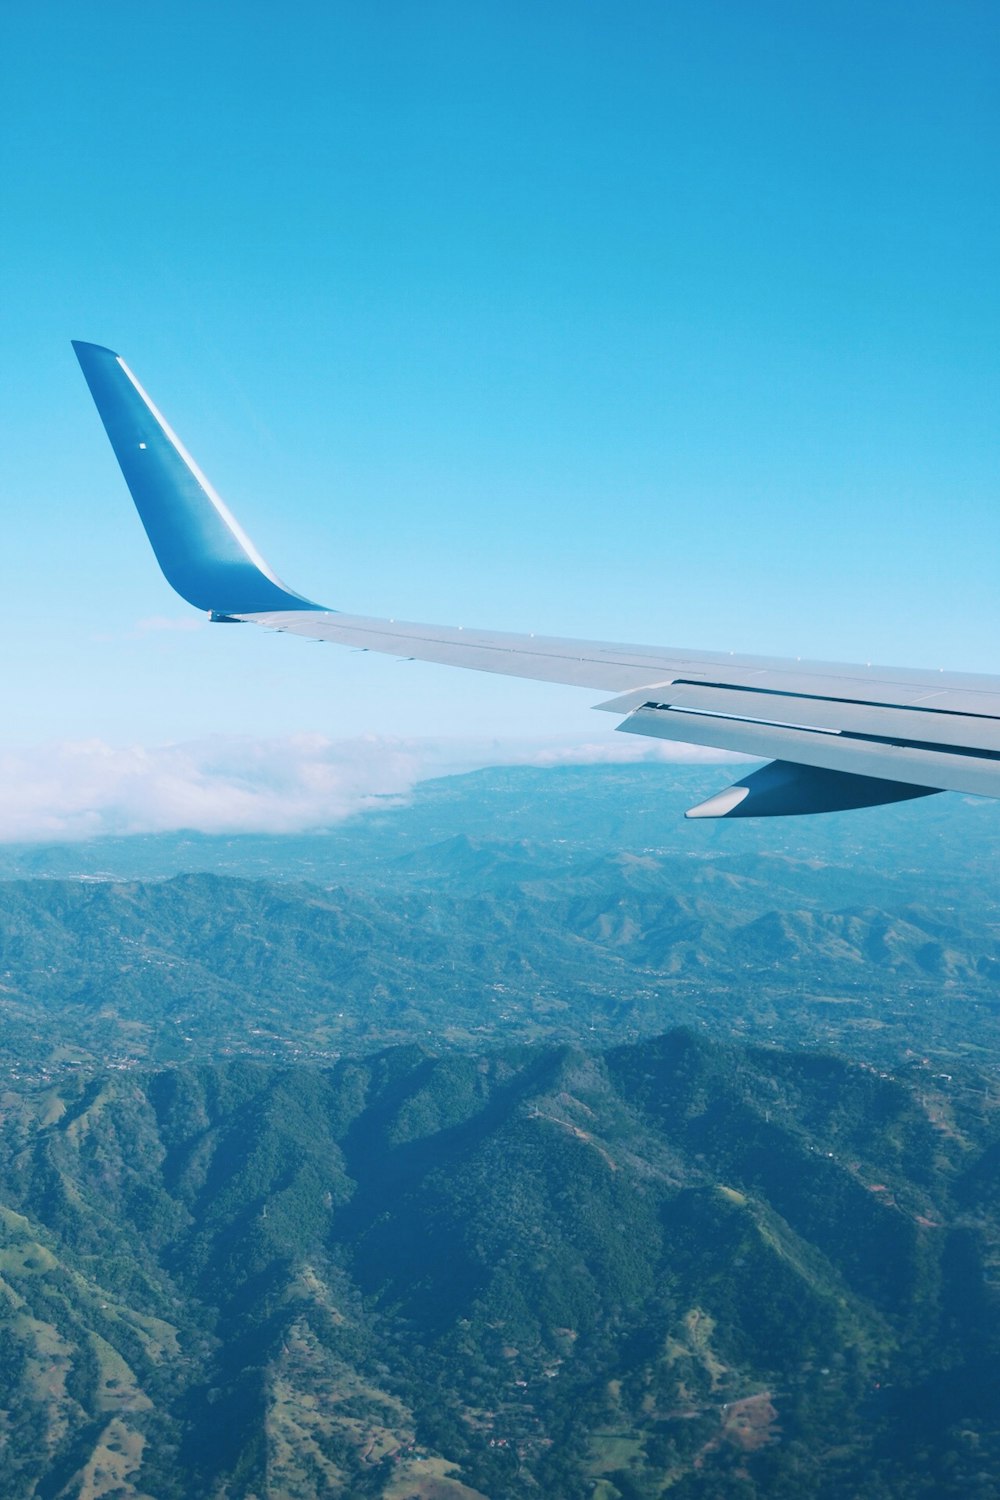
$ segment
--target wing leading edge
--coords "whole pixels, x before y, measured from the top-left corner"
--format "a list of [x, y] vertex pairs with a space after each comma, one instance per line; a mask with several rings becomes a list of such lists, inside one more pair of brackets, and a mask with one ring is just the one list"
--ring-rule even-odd
[[773, 761], [688, 813], [692, 817], [778, 816], [868, 806], [952, 790], [1000, 798], [1000, 677], [824, 663], [471, 630], [349, 615], [331, 610], [288, 589], [270, 569], [118, 354], [101, 346], [74, 341], [74, 349], [160, 566], [177, 593], [218, 620], [242, 620], [282, 632], [419, 660], [587, 688], [615, 695], [595, 706], [624, 716], [618, 727], [627, 732], [729, 750]]

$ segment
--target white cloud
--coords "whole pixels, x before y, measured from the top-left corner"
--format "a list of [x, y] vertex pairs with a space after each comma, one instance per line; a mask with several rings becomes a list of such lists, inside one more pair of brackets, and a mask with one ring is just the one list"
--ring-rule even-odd
[[378, 798], [405, 797], [420, 779], [492, 765], [526, 764], [544, 766], [648, 760], [718, 761], [731, 758], [719, 752], [626, 738], [580, 744], [567, 741], [431, 741], [365, 737], [345, 741], [305, 733], [278, 738], [222, 737], [173, 745], [116, 747], [97, 740], [58, 743], [0, 752], [0, 842], [82, 839], [98, 835], [144, 833], [188, 829], [211, 833], [246, 832], [286, 833], [324, 827], [373, 805]]

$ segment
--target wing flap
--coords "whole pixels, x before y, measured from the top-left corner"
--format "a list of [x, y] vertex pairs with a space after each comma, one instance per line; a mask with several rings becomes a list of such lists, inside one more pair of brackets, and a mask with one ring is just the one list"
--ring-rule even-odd
[[[673, 652], [670, 661], [673, 671], [658, 684], [676, 701], [694, 707], [710, 705], [721, 709], [727, 696], [733, 710], [755, 717], [808, 717], [825, 704], [837, 712], [911, 708], [922, 714], [1000, 721], [1000, 679], [974, 674], [925, 672], [884, 667], [859, 668], [819, 662], [785, 664], [774, 659], [766, 669], [753, 665], [755, 658], [732, 656], [719, 659], [715, 673], [702, 659]], [[626, 713], [642, 705], [642, 693], [635, 690], [594, 706], [613, 713]], [[698, 701], [699, 691], [710, 696]], [[942, 677], [949, 687], [940, 686]]]
[[618, 728], [625, 732], [728, 750], [763, 759], [774, 759], [931, 788], [952, 790], [985, 796], [1000, 797], [1000, 760], [978, 754], [973, 746], [963, 750], [933, 749], [857, 737], [838, 732], [738, 719], [706, 712], [654, 707], [636, 709]]
[[756, 693], [719, 686], [670, 685], [665, 691], [665, 707], [819, 731], [829, 731], [926, 746], [961, 749], [974, 745], [983, 755], [1000, 754], [1000, 719], [989, 717], [835, 698], [774, 692]]

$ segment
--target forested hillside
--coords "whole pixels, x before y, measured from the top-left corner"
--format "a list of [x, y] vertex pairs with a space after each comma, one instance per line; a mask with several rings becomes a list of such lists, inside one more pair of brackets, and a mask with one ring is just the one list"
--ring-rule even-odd
[[683, 1030], [593, 1056], [568, 1046], [440, 1056], [404, 1047], [323, 1069], [235, 1063], [69, 1080], [35, 1096], [5, 1096], [1, 1137], [4, 1436], [1, 1485], [4, 1495], [299, 1496], [637, 1496], [676, 1495], [989, 1496], [1000, 1459], [995, 1403], [1000, 1381], [998, 1123], [982, 1095], [956, 1108], [917, 1087], [823, 1055], [716, 1045]]
[[390, 1500], [816, 1497], [820, 1500], [993, 1500], [1000, 1471], [1000, 915], [994, 889], [996, 810], [956, 799], [779, 827], [695, 829], [678, 818], [718, 772], [631, 767], [481, 773], [440, 783], [326, 834], [283, 840], [174, 836], [0, 852], [0, 1289], [0, 1494], [49, 1500], [386, 1496]]
[[489, 1042], [575, 1040], [603, 1046], [686, 1022], [718, 1035], [832, 1047], [887, 1067], [931, 1065], [941, 1073], [970, 1058], [989, 1068], [1000, 1059], [1000, 935], [991, 894], [946, 905], [876, 889], [879, 900], [826, 905], [815, 873], [784, 860], [744, 871], [628, 850], [552, 876], [525, 874], [532, 853], [502, 842], [464, 842], [428, 859], [431, 874], [376, 888], [314, 885], [203, 874], [152, 881], [37, 880], [0, 882], [0, 980], [4, 1015], [0, 1055], [22, 1082], [44, 1082], [66, 1067], [209, 1060], [229, 1055], [330, 1061], [342, 1053], [410, 1040], [469, 1049]]

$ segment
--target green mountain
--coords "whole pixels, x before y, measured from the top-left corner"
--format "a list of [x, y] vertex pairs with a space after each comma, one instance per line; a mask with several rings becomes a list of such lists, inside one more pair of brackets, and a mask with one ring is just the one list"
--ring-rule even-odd
[[715, 1035], [835, 1048], [885, 1067], [951, 1072], [963, 1059], [1000, 1060], [1000, 943], [993, 895], [980, 890], [960, 903], [900, 901], [895, 891], [868, 891], [886, 904], [829, 906], [811, 871], [773, 862], [737, 873], [713, 863], [629, 852], [590, 858], [567, 870], [525, 877], [526, 853], [503, 843], [465, 840], [420, 853], [422, 874], [375, 887], [335, 888], [203, 874], [152, 881], [29, 880], [0, 882], [0, 1056], [17, 1083], [42, 1084], [67, 1068], [215, 1060], [227, 1056], [324, 1061], [392, 1042], [415, 1040], [466, 1049], [514, 1041], [573, 1041], [603, 1046], [691, 1023]]
[[627, 766], [492, 770], [422, 784], [408, 802], [394, 801], [323, 833], [282, 838], [176, 835], [0, 849], [0, 1056], [24, 1083], [44, 1082], [64, 1067], [208, 1060], [233, 1055], [330, 1061], [343, 1054], [413, 1039], [466, 1049], [514, 1041], [577, 1041], [603, 1047], [691, 1023], [717, 1035], [834, 1048], [888, 1068], [922, 1064], [946, 1073], [963, 1059], [1000, 1060], [1000, 915], [993, 876], [1000, 805], [953, 797], [809, 820], [770, 820], [710, 828], [683, 823], [682, 809], [717, 785], [724, 768]]
[[687, 1029], [594, 1055], [565, 1045], [436, 1055], [413, 1045], [314, 1069], [242, 1062], [62, 1078], [51, 1088], [0, 1099], [0, 1285], [4, 1298], [0, 1488], [5, 1496], [330, 1496], [599, 1496], [990, 1496], [1000, 1460], [995, 1394], [1000, 1385], [1000, 1135], [993, 1100], [971, 1073], [958, 1096], [826, 1055], [713, 1043]]
[[821, 1500], [993, 1499], [1000, 1470], [1000, 1113], [1000, 922], [993, 878], [1000, 807], [954, 798], [825, 819], [693, 828], [679, 814], [718, 785], [726, 772], [668, 766], [499, 770], [443, 780], [322, 834], [283, 838], [172, 836], [0, 849], [0, 1292], [0, 1495], [57, 1500], [366, 1496], [434, 1500], [816, 1497]]

